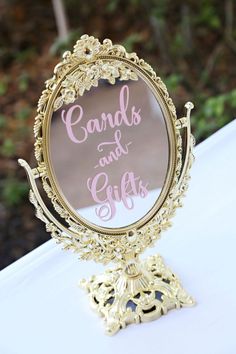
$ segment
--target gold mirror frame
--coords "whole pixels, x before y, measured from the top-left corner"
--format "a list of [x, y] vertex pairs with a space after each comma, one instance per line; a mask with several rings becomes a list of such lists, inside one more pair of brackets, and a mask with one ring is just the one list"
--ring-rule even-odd
[[[19, 159], [20, 165], [24, 167], [27, 173], [31, 187], [30, 192], [30, 200], [36, 209], [36, 216], [46, 224], [46, 230], [59, 242], [63, 244], [65, 249], [71, 249], [80, 254], [81, 259], [92, 260], [103, 263], [114, 261], [119, 263], [117, 270], [109, 273], [105, 278], [94, 280], [84, 281], [83, 286], [91, 293], [93, 304], [106, 319], [107, 323], [107, 332], [112, 334], [128, 323], [154, 319], [166, 312], [170, 308], [193, 304], [193, 300], [185, 293], [176, 277], [170, 274], [159, 256], [150, 259], [140, 268], [138, 257], [146, 248], [152, 246], [162, 232], [170, 226], [170, 220], [181, 203], [181, 199], [186, 191], [190, 168], [193, 160], [192, 150], [194, 142], [190, 129], [190, 115], [193, 105], [189, 102], [185, 105], [187, 112], [186, 116], [178, 119], [176, 115], [176, 110], [164, 84], [151, 67], [143, 59], [139, 59], [135, 53], [128, 54], [123, 46], [115, 45], [107, 38], [101, 44], [98, 39], [84, 34], [77, 42], [72, 53], [68, 51], [64, 53], [62, 61], [55, 67], [53, 77], [46, 81], [46, 87], [39, 100], [34, 128], [35, 140], [35, 155], [37, 162], [37, 168], [31, 169], [25, 160]], [[97, 86], [99, 79], [105, 79], [112, 84], [117, 80], [137, 80], [138, 76], [144, 80], [153, 93], [158, 102], [163, 113], [167, 128], [169, 143], [169, 165], [166, 180], [160, 196], [151, 210], [142, 218], [133, 224], [126, 227], [111, 229], [97, 226], [85, 220], [74, 212], [65, 199], [56, 181], [50, 160], [49, 143], [50, 125], [53, 111], [59, 109], [62, 105], [74, 102], [79, 95], [83, 95], [85, 91]], [[134, 301], [135, 293], [141, 291], [145, 299], [145, 290], [152, 288], [153, 279], [146, 274], [149, 266], [153, 269], [161, 269], [162, 278], [169, 280], [161, 287], [163, 296], [161, 302], [155, 297], [148, 301], [148, 306], [155, 304], [156, 310], [147, 316], [143, 312], [137, 315], [137, 311], [128, 311], [124, 306], [106, 302], [109, 292], [105, 292], [101, 302], [97, 300], [101, 289], [100, 283], [104, 283], [108, 289], [112, 282], [116, 284], [115, 293], [120, 297]], [[44, 189], [58, 215], [68, 223], [68, 229], [48, 210], [40, 195], [36, 183], [36, 178], [40, 178]], [[115, 319], [106, 309], [117, 306]], [[134, 279], [139, 279], [134, 285]], [[123, 282], [127, 285], [125, 290]], [[179, 298], [177, 292], [182, 294]], [[116, 273], [117, 279], [113, 280]]]
[[[140, 69], [139, 64], [123, 58], [118, 60], [118, 56], [110, 55], [109, 59], [103, 55], [97, 55], [97, 58], [92, 58], [84, 64], [76, 64], [71, 69], [65, 76], [63, 80], [56, 84], [55, 90], [49, 95], [48, 102], [42, 122], [42, 149], [38, 150], [38, 144], [36, 154], [38, 162], [44, 161], [48, 176], [48, 185], [43, 184], [45, 191], [48, 192], [49, 184], [53, 193], [53, 198], [51, 192], [48, 197], [57, 202], [73, 219], [73, 221], [78, 223], [97, 233], [107, 235], [123, 235], [132, 230], [139, 230], [153, 218], [161, 207], [172, 187], [174, 176], [179, 166], [175, 169], [177, 155], [176, 142], [179, 135], [179, 131], [175, 129], [174, 122], [170, 108], [166, 103], [159, 85], [156, 84], [147, 73]], [[169, 157], [167, 175], [160, 195], [155, 204], [146, 215], [136, 222], [125, 227], [115, 228], [100, 227], [84, 219], [71, 208], [57, 182], [52, 166], [49, 149], [51, 118], [54, 111], [61, 107], [61, 103], [65, 103], [64, 91], [70, 92], [72, 97], [68, 103], [73, 103], [79, 95], [83, 95], [85, 86], [89, 89], [94, 86], [97, 86], [100, 79], [105, 79], [114, 85], [117, 79], [122, 81], [131, 80], [138, 80], [139, 77], [148, 85], [161, 108], [167, 129], [169, 146]], [[96, 72], [96, 79], [94, 82], [92, 74], [88, 80], [80, 82], [77, 78], [85, 73], [87, 78], [87, 72]], [[103, 68], [114, 68], [115, 77]], [[78, 89], [73, 87], [74, 81], [78, 85]], [[63, 212], [61, 217], [65, 218], [65, 213]], [[83, 70], [80, 69], [82, 65]]]

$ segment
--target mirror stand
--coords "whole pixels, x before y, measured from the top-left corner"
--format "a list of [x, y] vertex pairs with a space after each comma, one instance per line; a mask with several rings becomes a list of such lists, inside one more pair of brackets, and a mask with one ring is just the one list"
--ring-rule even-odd
[[106, 334], [113, 335], [128, 324], [135, 323], [146, 322], [158, 319], [161, 315], [165, 315], [170, 309], [193, 306], [195, 302], [186, 292], [182, 287], [180, 281], [176, 276], [164, 263], [161, 255], [155, 255], [142, 262], [137, 259], [130, 260], [114, 269], [108, 269], [102, 274], [92, 277], [88, 280], [83, 279], [79, 285], [89, 293], [91, 306], [100, 316], [104, 317]]
[[[176, 209], [182, 205], [181, 201], [188, 187], [189, 171], [192, 164], [194, 139], [191, 134], [190, 115], [194, 105], [190, 102], [185, 103], [186, 115], [181, 118], [177, 117], [174, 105], [163, 82], [149, 65], [135, 53], [127, 53], [123, 46], [112, 44], [111, 40], [105, 39], [102, 43], [92, 36], [84, 35], [75, 44], [73, 52], [67, 51], [63, 54], [62, 61], [55, 66], [53, 77], [46, 81], [46, 86], [39, 100], [34, 126], [36, 167], [32, 169], [25, 160], [19, 159], [19, 163], [26, 171], [30, 186], [29, 199], [36, 209], [36, 217], [45, 223], [46, 229], [57, 242], [62, 244], [64, 249], [76, 252], [82, 260], [92, 260], [105, 264], [115, 261], [116, 267], [81, 282], [81, 286], [88, 291], [93, 308], [105, 319], [107, 333], [112, 335], [130, 323], [146, 322], [156, 319], [165, 314], [171, 309], [194, 305], [194, 301], [184, 290], [175, 274], [167, 267], [159, 255], [153, 256], [144, 261], [139, 260], [139, 256], [147, 247], [151, 247], [159, 239], [162, 232], [171, 226], [170, 220], [174, 215]], [[50, 201], [55, 213], [51, 213], [42, 198], [35, 180], [41, 181], [43, 189]], [[122, 207], [117, 213], [115, 202]], [[148, 194], [151, 199], [141, 200], [136, 198], [147, 198]], [[126, 212], [132, 209], [132, 214]]]

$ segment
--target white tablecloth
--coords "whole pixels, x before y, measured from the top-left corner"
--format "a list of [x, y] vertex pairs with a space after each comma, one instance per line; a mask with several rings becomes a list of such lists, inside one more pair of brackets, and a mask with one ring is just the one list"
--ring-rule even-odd
[[171, 311], [156, 321], [138, 325], [131, 325], [111, 338], [104, 334], [101, 319], [90, 310], [87, 296], [77, 285], [79, 279], [104, 270], [103, 266], [90, 262], [79, 262], [73, 253], [61, 251], [61, 247], [51, 240], [0, 272], [0, 354], [30, 354], [127, 353], [196, 354], [236, 354], [236, 280], [236, 223], [236, 120], [201, 144], [195, 149], [196, 161], [192, 169], [192, 178], [183, 208], [177, 211], [173, 227], [162, 235], [162, 239], [145, 254], [161, 253], [167, 263], [180, 278], [184, 287], [197, 301], [196, 307]]

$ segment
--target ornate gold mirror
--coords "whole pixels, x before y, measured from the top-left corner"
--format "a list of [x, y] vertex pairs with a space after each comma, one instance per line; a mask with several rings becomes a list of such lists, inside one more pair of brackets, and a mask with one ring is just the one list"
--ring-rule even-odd
[[[148, 321], [155, 319], [166, 313], [169, 309], [193, 305], [193, 299], [183, 290], [178, 279], [164, 264], [161, 256], [154, 256], [141, 263], [138, 257], [147, 247], [151, 247], [159, 237], [161, 232], [170, 226], [170, 220], [176, 208], [181, 205], [181, 199], [187, 187], [188, 174], [192, 161], [193, 140], [190, 130], [190, 113], [193, 106], [189, 101], [186, 105], [186, 116], [177, 119], [175, 108], [162, 81], [148, 64], [134, 53], [128, 54], [122, 45], [114, 45], [107, 39], [101, 43], [95, 38], [84, 35], [77, 41], [73, 53], [65, 51], [62, 62], [55, 67], [53, 77], [46, 82], [46, 87], [39, 101], [34, 129], [35, 137], [35, 155], [38, 166], [32, 170], [23, 159], [18, 161], [26, 170], [31, 184], [30, 199], [36, 209], [36, 216], [45, 222], [47, 231], [67, 249], [72, 249], [80, 254], [81, 259], [107, 263], [112, 261], [118, 264], [114, 269], [80, 282], [89, 293], [92, 304], [105, 319], [107, 333], [113, 334], [129, 323]], [[41, 180], [43, 188], [54, 207], [55, 213], [49, 211], [39, 193], [36, 183], [37, 178]]]

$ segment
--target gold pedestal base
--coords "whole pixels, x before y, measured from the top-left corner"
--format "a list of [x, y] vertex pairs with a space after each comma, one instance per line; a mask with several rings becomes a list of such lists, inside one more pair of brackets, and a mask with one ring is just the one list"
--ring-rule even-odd
[[104, 274], [93, 276], [88, 280], [81, 280], [81, 286], [88, 291], [92, 306], [105, 320], [106, 333], [112, 335], [119, 331], [121, 328], [125, 328], [128, 324], [135, 323], [145, 322], [154, 320], [165, 314], [171, 309], [191, 306], [195, 303], [192, 297], [190, 297], [182, 287], [177, 277], [165, 265], [161, 256], [156, 255], [150, 257], [144, 262], [131, 261], [123, 267], [119, 267], [107, 270]]

